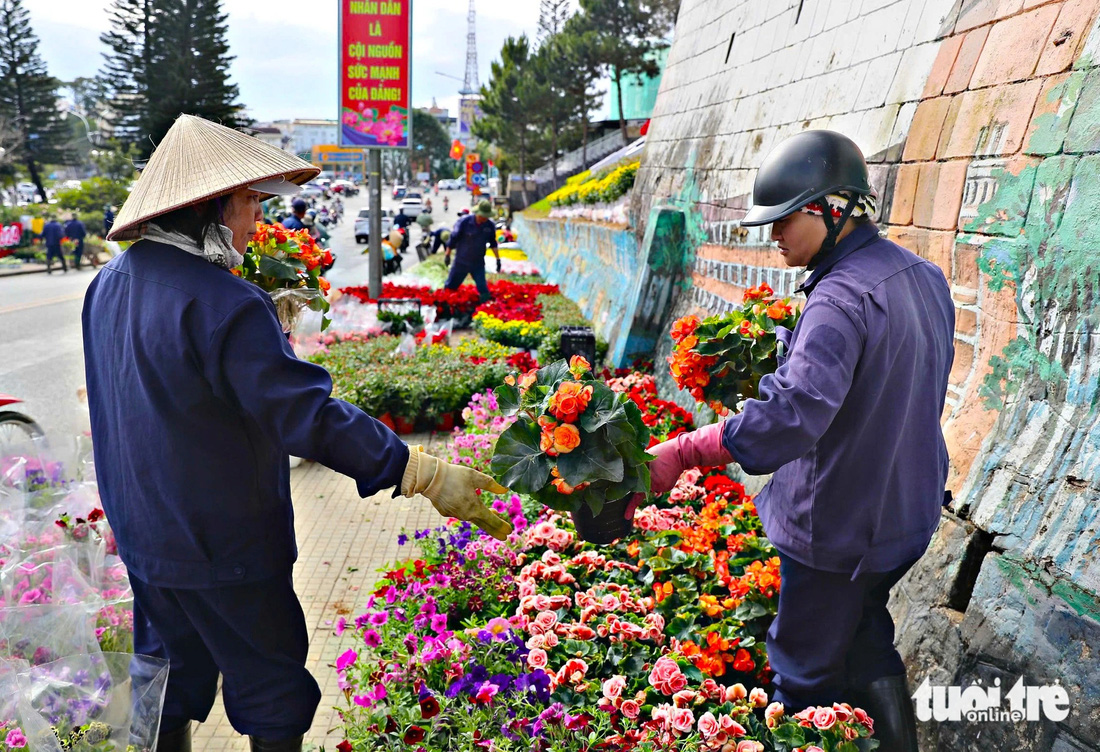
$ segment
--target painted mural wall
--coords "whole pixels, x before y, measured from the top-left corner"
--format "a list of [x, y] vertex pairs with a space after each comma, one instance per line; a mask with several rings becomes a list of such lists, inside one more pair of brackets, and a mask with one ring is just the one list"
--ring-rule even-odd
[[[628, 285], [617, 266], [589, 266], [584, 283], [569, 274], [558, 282], [584, 286], [629, 329], [633, 328], [647, 268], [661, 267], [674, 291], [663, 321], [691, 312], [707, 314], [728, 309], [747, 287], [765, 280], [782, 293], [793, 290], [798, 281], [759, 231], [736, 226], [747, 208], [756, 166], [773, 145], [804, 128], [829, 128], [850, 135], [865, 151], [880, 200], [878, 222], [890, 238], [938, 264], [949, 280], [957, 310], [956, 357], [943, 423], [953, 461], [949, 485], [955, 496], [928, 554], [898, 589], [892, 604], [911, 681], [949, 685], [1000, 681], [1006, 691], [1022, 676], [1029, 685], [1059, 682], [1069, 690], [1074, 709], [1064, 721], [925, 724], [922, 750], [988, 749], [1100, 750], [1100, 321], [1100, 34], [1096, 30], [1099, 0], [683, 0], [631, 205], [636, 242]], [[652, 231], [656, 221], [680, 227], [678, 235]], [[566, 243], [547, 253], [547, 259], [574, 251]], [[658, 338], [658, 356], [666, 355], [670, 342]]]

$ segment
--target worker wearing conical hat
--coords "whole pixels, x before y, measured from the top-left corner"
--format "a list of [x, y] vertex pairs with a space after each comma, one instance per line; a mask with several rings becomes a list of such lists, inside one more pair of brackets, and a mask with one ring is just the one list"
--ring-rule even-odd
[[134, 589], [135, 651], [169, 659], [170, 670], [158, 751], [189, 750], [191, 720], [206, 720], [221, 673], [226, 714], [236, 730], [251, 737], [252, 750], [299, 750], [321, 695], [305, 666], [309, 632], [290, 577], [296, 554], [287, 455], [308, 457], [355, 479], [361, 497], [392, 487], [403, 495], [425, 494], [442, 514], [471, 521], [501, 540], [512, 528], [477, 499], [478, 490], [505, 491], [485, 475], [437, 459], [405, 444], [385, 426], [351, 405], [331, 397], [332, 382], [326, 370], [295, 358], [267, 293], [232, 274], [256, 229], [262, 199], [292, 193], [319, 171], [294, 156], [234, 130], [183, 114], [165, 136], [115, 219], [109, 238], [138, 241], [99, 271], [86, 296], [83, 323], [87, 385], [99, 491]]

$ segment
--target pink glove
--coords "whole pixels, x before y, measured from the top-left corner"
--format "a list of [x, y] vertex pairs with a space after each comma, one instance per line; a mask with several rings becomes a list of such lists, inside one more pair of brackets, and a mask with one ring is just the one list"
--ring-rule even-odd
[[[708, 425], [693, 432], [681, 434], [675, 438], [652, 447], [648, 452], [657, 457], [649, 463], [651, 478], [651, 490], [653, 494], [661, 494], [671, 490], [683, 471], [695, 467], [723, 466], [733, 462], [733, 458], [721, 442], [725, 421], [714, 424]], [[624, 517], [631, 519], [640, 501], [645, 497], [637, 493], [628, 506]]]

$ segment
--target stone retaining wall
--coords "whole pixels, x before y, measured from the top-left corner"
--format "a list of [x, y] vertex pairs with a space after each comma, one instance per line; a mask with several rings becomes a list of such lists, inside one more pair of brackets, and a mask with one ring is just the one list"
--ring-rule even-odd
[[[880, 201], [878, 222], [890, 238], [940, 265], [949, 280], [957, 309], [956, 358], [943, 423], [952, 458], [949, 485], [956, 498], [924, 559], [896, 591], [893, 604], [914, 690], [926, 678], [941, 686], [999, 679], [1004, 693], [1021, 677], [1031, 686], [1059, 682], [1069, 691], [1073, 708], [1065, 720], [923, 724], [923, 749], [1100, 750], [1100, 352], [1097, 348], [1097, 296], [1100, 286], [1100, 38], [1095, 29], [1100, 0], [684, 0], [631, 203], [638, 252], [627, 276], [603, 267], [588, 282], [571, 278], [581, 269], [556, 260], [567, 293], [573, 285], [623, 323], [635, 320], [643, 259], [667, 258], [675, 292], [662, 322], [688, 312], [713, 313], [736, 303], [745, 288], [764, 280], [786, 293], [798, 282], [760, 232], [736, 227], [749, 202], [756, 167], [773, 145], [804, 128], [829, 128], [850, 135], [866, 153]], [[651, 228], [656, 217], [682, 230], [669, 241]], [[666, 355], [670, 342], [658, 338], [658, 358]], [[567, 242], [547, 257], [571, 252]]]

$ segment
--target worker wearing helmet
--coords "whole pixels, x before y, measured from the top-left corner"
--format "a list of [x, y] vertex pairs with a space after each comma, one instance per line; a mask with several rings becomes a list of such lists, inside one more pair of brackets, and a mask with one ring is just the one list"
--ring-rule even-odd
[[894, 646], [894, 627], [887, 605], [890, 590], [924, 553], [939, 521], [949, 462], [940, 424], [953, 357], [954, 311], [948, 283], [938, 266], [883, 238], [870, 218], [876, 207], [863, 154], [849, 138], [831, 131], [805, 131], [782, 142], [762, 163], [753, 188], [753, 204], [740, 224], [746, 227], [771, 225], [771, 235], [786, 265], [811, 271], [799, 289], [808, 298], [794, 332], [780, 331], [781, 350], [777, 372], [761, 378], [758, 398], [747, 400], [740, 414], [653, 447], [652, 491], [669, 491], [684, 468], [738, 463], [748, 475], [773, 475], [755, 502], [767, 536], [779, 551], [781, 578], [778, 611], [767, 638], [768, 660], [775, 673], [776, 700], [793, 709], [847, 700], [862, 705], [873, 717], [880, 752], [916, 752], [917, 745], [913, 707], [902, 661]]

